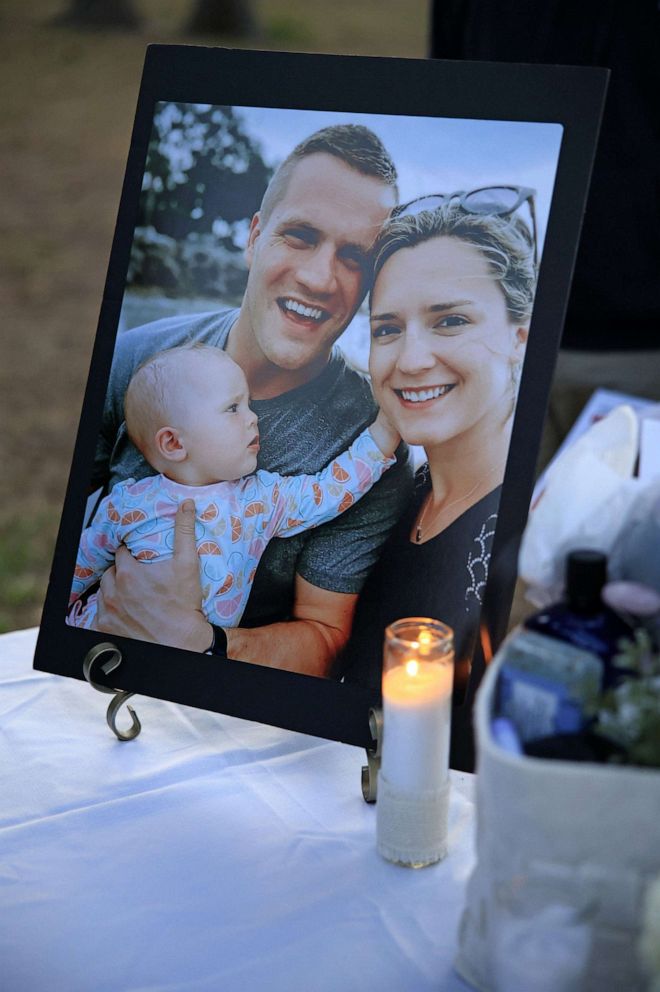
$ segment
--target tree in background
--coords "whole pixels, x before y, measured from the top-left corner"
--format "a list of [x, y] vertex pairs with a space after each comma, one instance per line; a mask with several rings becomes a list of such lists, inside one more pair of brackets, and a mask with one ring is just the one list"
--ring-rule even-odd
[[147, 156], [138, 224], [142, 226], [152, 225], [160, 233], [179, 239], [192, 232], [201, 233], [215, 232], [232, 241], [237, 223], [252, 218], [273, 171], [263, 161], [260, 148], [244, 129], [242, 121], [233, 108], [175, 103], [159, 103], [157, 107]]
[[273, 170], [264, 161], [259, 146], [247, 132], [238, 113], [233, 108], [169, 102], [157, 104], [148, 150], [137, 222], [127, 281], [132, 286], [157, 287], [176, 295], [214, 295], [230, 300], [243, 293], [246, 275], [242, 255], [250, 219], [258, 207]]
[[142, 21], [135, 11], [132, 0], [75, 0], [71, 0], [68, 8], [54, 19], [55, 24], [63, 27], [102, 29], [136, 29]]
[[189, 33], [210, 34], [216, 33], [238, 37], [248, 36], [256, 32], [256, 23], [251, 3], [247, 0], [198, 0], [186, 28]]
[[[187, 32], [202, 34], [219, 34], [232, 37], [245, 37], [256, 32], [256, 22], [250, 0], [197, 0], [186, 27]], [[71, 0], [66, 11], [55, 19], [55, 24], [80, 28], [109, 29], [135, 29], [140, 25], [141, 19], [135, 10], [133, 0]]]

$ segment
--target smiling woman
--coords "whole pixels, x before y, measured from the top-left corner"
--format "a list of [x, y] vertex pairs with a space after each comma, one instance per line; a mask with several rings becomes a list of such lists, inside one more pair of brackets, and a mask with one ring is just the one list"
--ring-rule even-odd
[[375, 247], [375, 280], [371, 296], [371, 333], [370, 370], [374, 392], [381, 408], [407, 443], [423, 446], [428, 462], [418, 471], [415, 500], [391, 537], [360, 598], [346, 658], [346, 680], [374, 686], [379, 683], [383, 627], [402, 616], [421, 615], [439, 618], [455, 629], [456, 697], [463, 695], [474, 646], [493, 539], [536, 283], [533, 241], [524, 222], [505, 216], [471, 214], [455, 203], [410, 216], [397, 217], [385, 226]]
[[[472, 245], [442, 236], [394, 254], [383, 264], [373, 296], [372, 335], [370, 370], [379, 401], [409, 443], [423, 445], [428, 451], [442, 444], [444, 465], [454, 450], [461, 457], [456, 468], [446, 475], [442, 488], [448, 500], [465, 491], [465, 473], [480, 479], [491, 464], [504, 465], [497, 449], [507, 445], [508, 437], [502, 429], [512, 414], [512, 372], [520, 363], [528, 329], [510, 320], [504, 296], [497, 282], [491, 277], [487, 259]], [[474, 455], [464, 465], [466, 450]], [[436, 491], [437, 511], [441, 501]]]

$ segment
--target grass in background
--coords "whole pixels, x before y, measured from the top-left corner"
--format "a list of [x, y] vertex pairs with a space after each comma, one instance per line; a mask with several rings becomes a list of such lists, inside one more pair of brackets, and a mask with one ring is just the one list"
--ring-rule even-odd
[[59, 518], [59, 511], [45, 509], [27, 516], [11, 516], [0, 523], [0, 634], [10, 630], [38, 625], [49, 574], [50, 564]]

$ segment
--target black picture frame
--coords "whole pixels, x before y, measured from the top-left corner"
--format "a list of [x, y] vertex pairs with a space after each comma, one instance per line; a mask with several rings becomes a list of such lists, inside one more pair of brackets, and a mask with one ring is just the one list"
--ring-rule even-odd
[[[109, 639], [108, 635], [69, 626], [64, 621], [79, 537], [83, 524], [90, 467], [97, 439], [120, 314], [154, 108], [160, 101], [472, 119], [559, 123], [563, 132], [531, 327], [481, 617], [481, 633], [461, 718], [469, 735], [469, 715], [473, 696], [487, 660], [505, 634], [515, 583], [517, 553], [533, 487], [535, 462], [566, 306], [607, 83], [607, 69], [295, 54], [155, 45], [148, 48], [87, 387], [34, 662], [35, 669], [81, 679], [83, 660], [93, 646]], [[122, 663], [110, 678], [97, 680], [122, 689], [365, 747], [371, 746], [368, 709], [379, 702], [377, 694], [356, 686], [218, 658], [126, 638], [112, 637], [122, 653]]]

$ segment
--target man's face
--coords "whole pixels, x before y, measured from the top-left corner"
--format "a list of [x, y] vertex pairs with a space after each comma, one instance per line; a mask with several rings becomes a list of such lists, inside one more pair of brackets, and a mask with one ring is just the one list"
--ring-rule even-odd
[[326, 363], [332, 345], [349, 323], [362, 299], [369, 252], [380, 227], [395, 204], [394, 189], [375, 177], [362, 175], [331, 154], [315, 153], [304, 158], [293, 167], [284, 195], [263, 223], [259, 214], [253, 218], [246, 255], [249, 273], [243, 309], [251, 347], [270, 363], [284, 370], [309, 369], [312, 375]]

